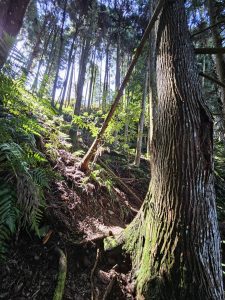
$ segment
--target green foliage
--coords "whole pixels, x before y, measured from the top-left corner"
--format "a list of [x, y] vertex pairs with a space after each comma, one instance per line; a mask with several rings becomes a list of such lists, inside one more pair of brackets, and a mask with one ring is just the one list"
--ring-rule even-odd
[[45, 204], [44, 199], [44, 189], [48, 188], [49, 178], [52, 178], [53, 172], [49, 171], [49, 167], [44, 154], [38, 150], [36, 143], [36, 139], [49, 134], [47, 129], [43, 127], [41, 123], [46, 117], [53, 118], [54, 112], [46, 101], [40, 100], [29, 93], [23, 88], [23, 82], [19, 81], [14, 81], [0, 73], [0, 97], [2, 112], [0, 115], [0, 259], [4, 258], [7, 248], [8, 242], [14, 233], [22, 227], [33, 230], [39, 235], [39, 227], [42, 217]]

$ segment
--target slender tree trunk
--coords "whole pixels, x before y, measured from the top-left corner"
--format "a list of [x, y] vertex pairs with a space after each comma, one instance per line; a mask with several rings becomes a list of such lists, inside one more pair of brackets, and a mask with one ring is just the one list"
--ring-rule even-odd
[[[155, 54], [156, 48], [156, 33], [157, 23], [155, 27], [155, 30], [151, 31], [149, 43], [150, 41], [149, 50], [149, 70], [150, 68], [149, 77], [149, 125], [148, 136], [147, 149], [148, 157], [150, 157], [151, 149], [152, 138], [153, 136], [154, 122], [156, 118], [157, 104], [157, 94], [156, 73], [156, 52]], [[153, 8], [151, 6], [151, 12], [153, 12]]]
[[99, 108], [102, 108], [102, 67], [103, 61], [102, 59], [100, 65], [99, 80]]
[[118, 33], [117, 42], [117, 48], [116, 65], [116, 72], [115, 85], [115, 89], [118, 90], [120, 86], [120, 79], [121, 75], [120, 77], [121, 72], [120, 67], [121, 69], [121, 40], [120, 33]]
[[84, 43], [82, 49], [81, 57], [79, 65], [79, 71], [77, 85], [77, 89], [76, 102], [75, 107], [74, 114], [79, 115], [80, 115], [81, 106], [82, 102], [83, 89], [84, 85], [86, 70], [87, 62], [90, 49], [90, 39], [89, 34], [86, 40], [84, 40]]
[[[209, 0], [208, 1], [208, 9], [209, 13], [211, 30], [213, 39], [214, 45], [217, 48], [222, 48], [222, 37], [221, 37], [217, 27], [213, 26], [217, 23], [216, 16], [217, 16], [216, 12], [215, 1]], [[219, 53], [215, 55], [216, 70], [219, 81], [225, 84], [225, 62], [224, 57], [222, 53]], [[222, 104], [223, 112], [222, 116], [223, 126], [223, 140], [225, 144], [225, 89], [224, 87], [220, 87], [221, 100]]]
[[71, 69], [69, 83], [68, 91], [67, 96], [67, 106], [69, 106], [71, 102], [71, 96], [73, 81], [74, 76], [75, 60], [75, 55], [74, 55]]
[[143, 133], [145, 117], [146, 99], [147, 95], [148, 79], [149, 65], [147, 64], [145, 73], [145, 77], [143, 91], [142, 99], [141, 104], [141, 112], [138, 127], [137, 142], [135, 158], [134, 163], [138, 168], [140, 164], [140, 163], [142, 148]]
[[90, 110], [91, 102], [92, 93], [94, 80], [95, 66], [95, 62], [96, 50], [95, 48], [91, 64], [91, 76], [89, 90], [88, 99], [88, 103], [87, 107], [88, 111]]
[[65, 80], [63, 84], [63, 91], [60, 103], [59, 112], [62, 112], [62, 109], [64, 102], [67, 88], [69, 75], [71, 69], [72, 61], [72, 56], [73, 54], [75, 41], [77, 36], [78, 28], [77, 28], [75, 33], [74, 34], [70, 49], [68, 60], [66, 76]]
[[220, 249], [220, 243], [215, 202], [213, 163], [213, 121], [203, 100], [200, 81], [186, 21], [184, 4], [183, 0], [172, 1], [166, 0], [159, 22], [157, 46], [157, 71], [158, 111], [153, 133], [151, 167], [151, 180], [148, 194], [140, 211], [137, 216], [124, 233], [126, 249], [132, 253], [133, 267], [137, 272], [137, 299], [178, 300], [224, 300], [221, 266]]
[[52, 68], [54, 60], [56, 49], [56, 41], [58, 33], [58, 29], [56, 27], [55, 29], [52, 40], [50, 53], [49, 53], [47, 62], [47, 66], [46, 66], [44, 74], [42, 80], [38, 93], [39, 97], [42, 97], [45, 91], [45, 89], [49, 79], [49, 76], [51, 73]]
[[[24, 16], [27, 8], [30, 1], [28, 0], [4, 0], [0, 1], [0, 69], [2, 68], [7, 59], [9, 52], [13, 45], [16, 37], [19, 32], [19, 31], [22, 26]], [[7, 36], [10, 36], [11, 38], [7, 38]]]
[[39, 29], [39, 32], [37, 34], [35, 43], [31, 53], [30, 53], [25, 72], [25, 74], [27, 78], [31, 70], [32, 65], [34, 60], [38, 55], [40, 51], [40, 47], [42, 42], [41, 40], [44, 32], [45, 32], [46, 28], [46, 25], [49, 17], [47, 14], [44, 19], [44, 21], [42, 25]]
[[64, 25], [66, 16], [67, 0], [65, 0], [64, 8], [63, 12], [61, 28], [60, 37], [60, 42], [58, 55], [58, 59], [57, 64], [55, 77], [53, 86], [52, 95], [51, 105], [54, 107], [55, 103], [55, 98], [57, 86], [59, 72], [61, 60], [63, 52], [63, 39]]
[[36, 75], [33, 83], [32, 88], [33, 91], [37, 91], [37, 89], [39, 78], [40, 72], [44, 57], [47, 51], [51, 37], [54, 31], [54, 29], [53, 27], [44, 44], [44, 46], [42, 52], [42, 54], [38, 64], [38, 67]]
[[[129, 118], [126, 118], [125, 127], [125, 132], [124, 130], [125, 138], [125, 143], [128, 144], [129, 142]], [[130, 95], [130, 92], [128, 87], [127, 91], [126, 102], [125, 112], [126, 116], [128, 113], [128, 109], [130, 101], [130, 98], [132, 98], [132, 95]]]
[[90, 106], [91, 107], [93, 106], [94, 98], [96, 95], [96, 84], [97, 70], [98, 70], [96, 65], [94, 71], [93, 84], [91, 93], [91, 97]]
[[108, 41], [106, 48], [106, 53], [105, 70], [104, 81], [103, 85], [102, 102], [102, 112], [105, 113], [106, 111], [106, 105], [108, 93], [109, 85], [109, 43]]

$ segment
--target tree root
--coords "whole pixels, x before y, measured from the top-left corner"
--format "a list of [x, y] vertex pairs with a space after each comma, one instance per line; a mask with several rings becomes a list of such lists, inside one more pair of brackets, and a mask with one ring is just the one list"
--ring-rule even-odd
[[111, 251], [122, 246], [124, 244], [125, 240], [124, 241], [124, 236], [123, 231], [119, 236], [115, 237], [117, 236], [109, 236], [105, 238], [103, 242], [104, 244], [104, 251]]
[[59, 248], [57, 246], [56, 251], [58, 252], [59, 256], [59, 270], [57, 284], [54, 294], [53, 300], [62, 300], [65, 286], [67, 270], [67, 258], [63, 251]]
[[112, 277], [112, 278], [107, 287], [102, 299], [105, 300], [107, 300], [108, 296], [109, 296], [113, 286], [116, 281], [116, 275], [115, 273]]

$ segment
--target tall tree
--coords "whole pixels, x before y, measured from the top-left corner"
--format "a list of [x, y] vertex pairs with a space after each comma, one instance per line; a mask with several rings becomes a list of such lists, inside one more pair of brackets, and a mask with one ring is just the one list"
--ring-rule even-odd
[[220, 239], [218, 230], [213, 177], [213, 122], [202, 96], [200, 81], [186, 21], [184, 4], [183, 0], [172, 1], [166, 0], [160, 17], [157, 38], [157, 71], [158, 111], [153, 134], [151, 166], [151, 180], [149, 190], [143, 205], [137, 216], [128, 228], [124, 232], [126, 248], [132, 253], [133, 266], [137, 273], [137, 299], [178, 300], [218, 300], [224, 299], [221, 267], [220, 248]]
[[40, 26], [39, 27], [37, 32], [36, 33], [36, 38], [31, 52], [28, 59], [26, 67], [25, 74], [28, 75], [30, 71], [35, 58], [37, 57], [41, 49], [42, 38], [43, 36], [46, 32], [46, 26], [48, 21], [50, 17], [49, 13], [44, 16], [43, 24]]
[[145, 116], [146, 100], [147, 96], [148, 80], [149, 73], [148, 75], [149, 69], [148, 63], [145, 69], [145, 78], [143, 87], [143, 91], [141, 105], [141, 111], [138, 126], [137, 142], [136, 149], [134, 164], [137, 166], [141, 165], [140, 164], [141, 155], [142, 151], [142, 145], [143, 135]]
[[75, 41], [77, 36], [78, 28], [76, 28], [75, 32], [74, 32], [72, 41], [69, 53], [67, 66], [66, 77], [63, 86], [62, 98], [61, 96], [59, 111], [62, 112], [62, 109], [64, 102], [67, 89], [68, 81], [71, 68], [71, 67], [73, 60], [73, 54]]
[[79, 64], [79, 69], [77, 85], [76, 103], [75, 105], [74, 114], [79, 115], [80, 113], [81, 108], [83, 91], [85, 79], [86, 69], [90, 48], [90, 32], [86, 38], [84, 38], [82, 48], [81, 56]]
[[[3, 0], [5, 1], [0, 1], [0, 70], [6, 61], [9, 53], [9, 52], [20, 29], [22, 25], [24, 16], [28, 5], [30, 0]], [[10, 36], [11, 38], [7, 38], [7, 36]]]
[[64, 5], [62, 19], [60, 35], [60, 42], [58, 56], [56, 71], [54, 82], [53, 86], [52, 95], [51, 105], [54, 106], [55, 104], [55, 98], [57, 86], [59, 73], [61, 60], [63, 51], [63, 43], [64, 39], [63, 37], [64, 29], [64, 25], [66, 17], [67, 0], [65, 0]]

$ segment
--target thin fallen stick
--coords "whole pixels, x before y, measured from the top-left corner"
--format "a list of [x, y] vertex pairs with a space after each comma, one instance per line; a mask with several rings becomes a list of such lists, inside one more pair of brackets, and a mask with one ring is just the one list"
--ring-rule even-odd
[[95, 293], [94, 278], [94, 274], [97, 267], [100, 256], [100, 252], [99, 247], [97, 250], [95, 263], [91, 271], [90, 282], [91, 280], [91, 292], [92, 290], [91, 300], [95, 300]]

